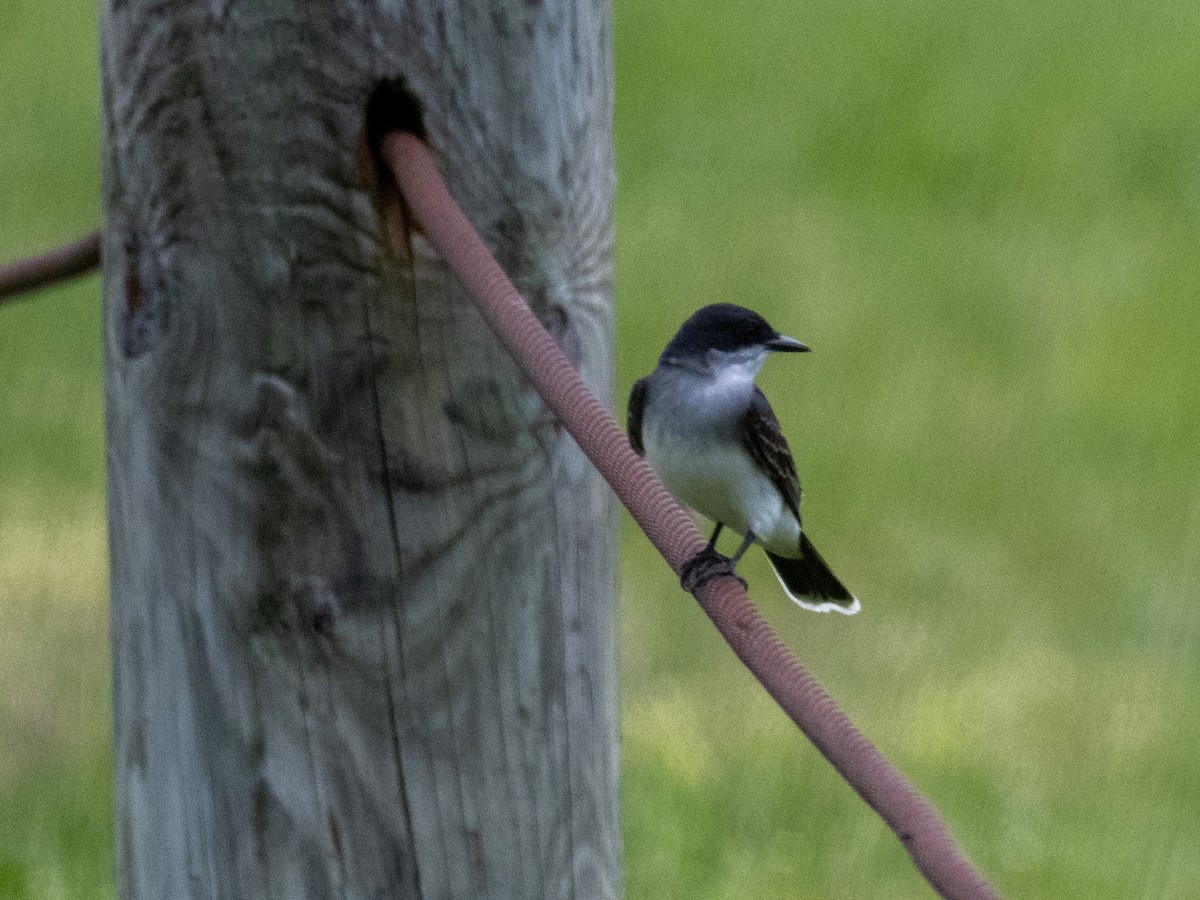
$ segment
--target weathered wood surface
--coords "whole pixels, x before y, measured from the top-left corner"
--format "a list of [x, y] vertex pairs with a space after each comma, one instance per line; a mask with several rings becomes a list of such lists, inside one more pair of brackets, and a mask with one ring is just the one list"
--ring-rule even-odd
[[620, 894], [614, 636], [614, 513], [606, 489], [517, 374], [456, 283], [418, 236], [412, 266], [388, 255], [355, 158], [367, 97], [379, 79], [403, 74], [424, 106], [426, 126], [454, 194], [599, 395], [611, 395], [612, 89], [608, 0], [347, 0], [341, 3], [109, 0], [101, 11], [105, 147], [105, 322], [119, 883], [122, 898], [604, 898]]

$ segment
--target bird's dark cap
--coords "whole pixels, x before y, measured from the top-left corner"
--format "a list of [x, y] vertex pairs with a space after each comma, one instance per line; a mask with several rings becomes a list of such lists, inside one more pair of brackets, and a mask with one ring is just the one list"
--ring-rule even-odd
[[759, 313], [730, 303], [719, 303], [703, 307], [686, 320], [663, 352], [662, 360], [702, 354], [710, 350], [733, 352], [759, 346], [769, 349], [790, 350], [808, 349], [800, 342], [781, 336]]

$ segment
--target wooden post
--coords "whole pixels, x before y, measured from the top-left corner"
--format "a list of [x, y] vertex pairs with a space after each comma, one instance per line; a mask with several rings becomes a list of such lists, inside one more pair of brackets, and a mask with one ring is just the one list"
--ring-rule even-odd
[[608, 0], [345, 0], [341, 3], [109, 0], [101, 11], [105, 157], [104, 297], [119, 879], [122, 898], [606, 898], [620, 895], [615, 674], [615, 516], [606, 488], [521, 379], [447, 270], [418, 234], [410, 260], [388, 251], [357, 158], [367, 99], [380, 80], [402, 75], [424, 108], [424, 125], [454, 194], [599, 396], [611, 396], [612, 78]]

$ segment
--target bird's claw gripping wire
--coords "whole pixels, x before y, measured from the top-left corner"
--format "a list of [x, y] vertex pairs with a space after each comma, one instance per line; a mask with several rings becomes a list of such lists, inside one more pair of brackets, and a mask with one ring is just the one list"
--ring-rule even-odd
[[735, 579], [745, 588], [748, 583], [735, 572], [733, 560], [718, 553], [711, 544], [697, 553], [682, 565], [680, 571], [681, 587], [690, 593], [719, 577], [729, 576]]

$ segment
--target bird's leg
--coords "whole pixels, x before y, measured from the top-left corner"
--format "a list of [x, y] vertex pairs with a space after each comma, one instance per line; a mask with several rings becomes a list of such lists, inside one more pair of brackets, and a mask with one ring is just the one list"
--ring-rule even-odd
[[748, 530], [739, 548], [729, 559], [731, 567], [735, 566], [747, 550], [755, 541], [755, 535]]
[[707, 546], [684, 564], [680, 569], [681, 584], [684, 589], [690, 592], [694, 591], [715, 578], [722, 576], [736, 577], [745, 586], [746, 582], [736, 575], [733, 566], [753, 539], [751, 534], [732, 560], [721, 555], [716, 549], [716, 541], [724, 525], [719, 522]]
[[715, 551], [718, 538], [723, 528], [723, 523], [718, 522], [706, 549], [709, 551]]

